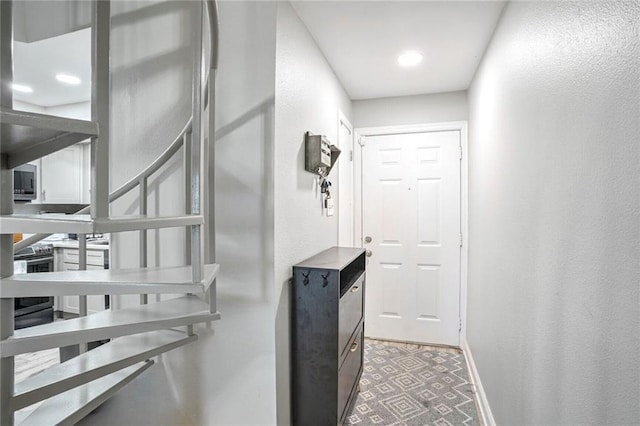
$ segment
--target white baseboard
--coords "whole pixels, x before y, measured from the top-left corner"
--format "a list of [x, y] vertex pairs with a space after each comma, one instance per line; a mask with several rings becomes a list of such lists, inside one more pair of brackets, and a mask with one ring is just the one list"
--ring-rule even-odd
[[494, 418], [486, 395], [483, 387], [471, 352], [466, 338], [463, 342], [462, 349], [464, 353], [471, 380], [475, 388], [475, 392], [478, 399], [478, 406], [480, 413], [479, 413], [482, 421], [485, 426], [497, 426]]

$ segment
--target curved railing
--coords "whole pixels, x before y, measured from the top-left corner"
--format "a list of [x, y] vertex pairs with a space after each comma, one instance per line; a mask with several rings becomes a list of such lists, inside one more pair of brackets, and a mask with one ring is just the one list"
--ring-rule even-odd
[[219, 18], [217, 1], [213, 0], [207, 0], [207, 4], [208, 14], [210, 26], [210, 70], [217, 70], [218, 66], [219, 54]]
[[[184, 127], [179, 134], [164, 152], [163, 152], [147, 167], [137, 175], [114, 191], [109, 196], [109, 203], [114, 202], [137, 187], [146, 188], [146, 183], [149, 177], [157, 171], [168, 161], [184, 146], [186, 152], [192, 130], [193, 120], [193, 116], [191, 116]], [[218, 9], [216, 0], [206, 0], [207, 10], [207, 14], [210, 26], [210, 64], [209, 68], [210, 72], [207, 78], [209, 85], [213, 83], [218, 65], [219, 53], [219, 20]], [[17, 243], [13, 246], [15, 252], [30, 246], [52, 235], [45, 233], [43, 234], [35, 234]], [[91, 210], [88, 205], [74, 214], [86, 214]], [[212, 133], [215, 127], [214, 123], [210, 121], [210, 127]], [[210, 144], [214, 140], [210, 137]], [[212, 95], [208, 99], [213, 99]], [[214, 120], [211, 115], [210, 120]], [[146, 214], [146, 212], [140, 212]]]
[[[144, 181], [161, 168], [177, 151], [188, 143], [188, 135], [191, 133], [192, 119], [190, 118], [185, 126], [177, 137], [163, 153], [159, 156], [146, 168], [133, 178], [111, 193], [109, 197], [109, 203], [114, 202], [138, 186], [144, 184]], [[15, 244], [14, 245], [14, 252], [30, 246], [38, 242], [52, 234], [35, 234]], [[88, 206], [74, 213], [75, 214], [85, 214], [90, 211], [90, 207]]]
[[[190, 118], [186, 125], [176, 138], [164, 152], [145, 169], [119, 188], [111, 193], [109, 197], [109, 202], [113, 202], [120, 198], [140, 184], [158, 170], [182, 147], [187, 143], [188, 137], [192, 129], [192, 118]], [[88, 211], [88, 208], [84, 208], [85, 212]]]

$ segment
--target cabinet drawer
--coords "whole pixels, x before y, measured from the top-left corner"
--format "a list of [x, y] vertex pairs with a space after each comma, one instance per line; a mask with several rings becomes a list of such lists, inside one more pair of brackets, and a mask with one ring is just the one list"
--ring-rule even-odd
[[350, 346], [349, 343], [353, 336], [357, 326], [360, 322], [363, 316], [363, 303], [365, 280], [364, 272], [353, 284], [340, 299], [339, 306], [339, 314], [338, 345], [340, 357], [340, 362], [345, 357]]
[[[99, 295], [92, 295], [87, 297], [87, 311], [89, 314], [98, 312], [106, 310], [106, 303], [105, 296]], [[63, 296], [63, 307], [61, 310], [65, 312], [79, 314], [79, 296]]]
[[[104, 251], [91, 251], [87, 250], [87, 265], [104, 266]], [[79, 263], [79, 250], [75, 249], [65, 249], [63, 252], [63, 262], [68, 263]]]
[[[64, 263], [63, 270], [68, 271], [75, 271], [79, 270], [79, 264], [75, 263]], [[88, 263], [87, 268], [87, 270], [103, 270], [104, 266], [89, 265]]]
[[354, 392], [362, 370], [364, 337], [363, 336], [363, 328], [361, 325], [354, 339], [350, 342], [346, 357], [344, 362], [340, 368], [338, 380], [338, 411], [339, 415], [338, 424], [342, 424], [345, 414], [345, 410], [348, 408], [350, 397]]

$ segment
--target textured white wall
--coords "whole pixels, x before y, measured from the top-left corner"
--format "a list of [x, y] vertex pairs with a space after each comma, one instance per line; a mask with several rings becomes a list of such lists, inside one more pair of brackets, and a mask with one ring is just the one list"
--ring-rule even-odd
[[[289, 316], [290, 279], [293, 265], [327, 248], [337, 245], [338, 237], [337, 216], [324, 217], [317, 180], [314, 175], [304, 170], [304, 135], [306, 131], [326, 135], [333, 143], [337, 143], [338, 129], [338, 109], [351, 118], [351, 101], [303, 23], [298, 17], [289, 2], [278, 2], [276, 65], [276, 105], [274, 170], [275, 174], [274, 202], [275, 208], [275, 283], [278, 308], [276, 323], [277, 343], [278, 403], [278, 424], [290, 424], [289, 413]], [[337, 189], [335, 168], [329, 178]], [[337, 190], [331, 194], [337, 198]]]
[[[271, 2], [220, 2], [221, 46], [216, 105], [218, 138], [216, 145], [217, 253], [222, 272], [218, 280], [218, 306], [223, 319], [210, 325], [196, 325], [197, 342], [161, 356], [156, 364], [81, 423], [88, 425], [263, 425], [276, 423], [273, 257], [272, 182], [273, 106], [275, 74], [275, 38], [276, 4]], [[112, 2], [116, 16], [113, 20], [112, 175], [111, 189], [120, 185], [151, 162], [177, 134], [190, 115], [191, 63], [189, 2]], [[149, 208], [153, 215], [179, 213], [183, 210], [182, 160], [179, 156], [152, 178]], [[184, 264], [184, 231], [180, 229], [150, 231], [150, 265]], [[112, 234], [114, 248], [113, 267], [137, 266], [137, 233]], [[112, 214], [135, 214], [139, 206], [134, 195], [112, 206]]]
[[468, 117], [468, 103], [466, 91], [453, 92], [423, 95], [353, 101], [353, 124], [356, 128], [367, 127], [390, 126], [457, 121], [466, 121]]
[[640, 5], [636, 2], [511, 2], [507, 7], [470, 90], [469, 196], [470, 223], [468, 340], [497, 424], [637, 424], [640, 420], [639, 307], [640, 211], [639, 190], [640, 78], [639, 39]]

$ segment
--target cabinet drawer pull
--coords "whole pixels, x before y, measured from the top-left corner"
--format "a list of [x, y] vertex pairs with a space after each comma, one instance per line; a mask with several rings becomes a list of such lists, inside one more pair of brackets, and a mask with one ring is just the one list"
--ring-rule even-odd
[[354, 342], [351, 347], [350, 350], [350, 352], [355, 352], [357, 350], [358, 346], [358, 342]]
[[359, 286], [354, 286], [353, 288], [352, 286], [351, 292], [354, 293], [359, 291]]

